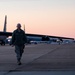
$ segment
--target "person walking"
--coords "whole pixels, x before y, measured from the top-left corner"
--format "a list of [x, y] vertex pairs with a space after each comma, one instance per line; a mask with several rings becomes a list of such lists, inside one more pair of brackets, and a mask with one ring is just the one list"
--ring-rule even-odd
[[17, 25], [17, 29], [13, 31], [12, 38], [11, 42], [12, 46], [15, 46], [15, 50], [17, 58], [17, 61], [18, 65], [21, 65], [21, 61], [22, 55], [24, 51], [25, 44], [27, 40], [25, 33], [21, 28], [21, 24], [19, 22]]

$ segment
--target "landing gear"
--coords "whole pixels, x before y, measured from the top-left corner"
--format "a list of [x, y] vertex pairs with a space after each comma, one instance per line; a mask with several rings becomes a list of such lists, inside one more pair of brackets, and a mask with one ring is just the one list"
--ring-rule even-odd
[[1, 46], [2, 45], [5, 45], [5, 42], [4, 41], [0, 41]]

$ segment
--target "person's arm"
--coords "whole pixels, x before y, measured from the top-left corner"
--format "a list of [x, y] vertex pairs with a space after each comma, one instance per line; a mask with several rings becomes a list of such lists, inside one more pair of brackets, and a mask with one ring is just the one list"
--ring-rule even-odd
[[15, 39], [15, 30], [12, 35], [11, 44], [12, 45], [14, 45]]
[[27, 37], [24, 31], [24, 42], [27, 43]]

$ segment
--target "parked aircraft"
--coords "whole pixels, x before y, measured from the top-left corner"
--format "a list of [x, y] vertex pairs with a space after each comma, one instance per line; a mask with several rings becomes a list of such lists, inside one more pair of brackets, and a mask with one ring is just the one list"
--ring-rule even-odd
[[[63, 39], [69, 39], [74, 40], [74, 38], [63, 37], [57, 36], [51, 36], [47, 35], [35, 34], [26, 33], [27, 39], [28, 41], [26, 42], [30, 43], [30, 41], [50, 41], [50, 38], [58, 38], [61, 42], [62, 40]], [[0, 43], [1, 45], [5, 45], [5, 40], [8, 36], [12, 36], [12, 32], [6, 32], [6, 28], [7, 20], [7, 16], [5, 16], [4, 27], [4, 28], [3, 32], [0, 32]]]
[[[9, 36], [5, 35], [0, 35], [0, 43], [1, 45], [5, 45], [5, 39]], [[1, 33], [5, 33], [6, 32], [6, 28], [7, 20], [7, 16], [5, 16], [4, 27], [3, 32], [0, 32]]]

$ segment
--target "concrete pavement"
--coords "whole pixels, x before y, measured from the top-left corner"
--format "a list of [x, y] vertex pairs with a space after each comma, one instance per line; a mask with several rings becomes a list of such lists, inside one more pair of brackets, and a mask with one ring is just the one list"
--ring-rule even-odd
[[34, 71], [75, 71], [75, 44], [69, 44], [57, 45], [43, 44], [39, 44], [37, 45], [26, 45], [25, 51], [22, 58], [22, 65], [20, 66], [17, 65], [16, 55], [14, 51], [14, 47], [12, 47], [8, 45], [4, 46], [0, 46], [0, 72], [8, 72], [6, 73], [13, 72], [19, 72]]

